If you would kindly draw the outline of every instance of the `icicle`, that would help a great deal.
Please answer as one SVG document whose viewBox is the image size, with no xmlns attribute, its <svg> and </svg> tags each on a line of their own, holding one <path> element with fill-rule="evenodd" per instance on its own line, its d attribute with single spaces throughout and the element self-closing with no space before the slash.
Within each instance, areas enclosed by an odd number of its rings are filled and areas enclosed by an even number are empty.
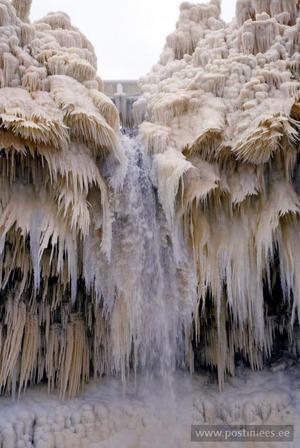
<svg viewBox="0 0 300 448">
<path fill-rule="evenodd" d="M 290 332 L 300 313 L 299 173 L 298 159 L 300 131 L 299 81 L 300 75 L 299 2 L 295 0 L 238 0 L 236 10 L 236 20 L 228 26 L 220 19 L 220 0 L 197 5 L 186 2 L 181 5 L 179 22 L 175 31 L 169 35 L 159 63 L 140 81 L 143 94 L 135 103 L 131 115 L 122 92 L 118 98 L 122 122 L 139 125 L 139 136 L 135 139 L 121 138 L 118 108 L 103 93 L 103 81 L 96 75 L 97 61 L 93 47 L 64 13 L 51 13 L 32 25 L 28 23 L 31 0 L 0 0 L 1 41 L 0 46 L 0 265 L 1 269 L 0 392 L 13 395 L 47 379 L 49 392 L 58 389 L 61 399 L 76 396 L 91 376 L 120 375 L 125 383 L 131 369 L 157 373 L 169 382 L 176 367 L 193 369 L 197 362 L 217 369 L 220 389 L 224 388 L 226 376 L 235 374 L 235 356 L 238 352 L 254 370 L 262 367 L 265 359 L 270 357 L 277 328 L 266 299 L 271 300 L 275 281 L 279 278 L 287 312 L 280 330 Z M 0 445 L 19 445 L 12 426 L 4 431 Z M 64 442 L 56 435 L 43 444 L 62 446 Z"/>
<path fill-rule="evenodd" d="M 12 4 L 15 9 L 18 16 L 23 22 L 25 22 L 29 20 L 30 11 L 32 2 L 32 0 L 12 0 Z"/>
</svg>

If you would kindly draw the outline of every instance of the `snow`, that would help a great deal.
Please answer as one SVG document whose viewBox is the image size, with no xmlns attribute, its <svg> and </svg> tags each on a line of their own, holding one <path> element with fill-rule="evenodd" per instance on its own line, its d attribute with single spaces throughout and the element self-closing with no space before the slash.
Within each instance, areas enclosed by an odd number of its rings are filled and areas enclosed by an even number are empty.
<svg viewBox="0 0 300 448">
<path fill-rule="evenodd" d="M 77 399 L 59 402 L 54 394 L 48 395 L 44 387 L 38 386 L 30 391 L 18 402 L 13 402 L 9 399 L 2 399 L 0 403 L 0 440 L 3 447 L 68 448 L 114 448 L 118 447 L 127 448 L 162 448 L 187 448 L 196 445 L 190 441 L 191 425 L 221 424 L 294 425 L 295 441 L 286 443 L 287 448 L 297 447 L 300 439 L 299 366 L 294 364 L 283 371 L 279 368 L 255 373 L 243 368 L 239 376 L 229 381 L 224 392 L 220 393 L 210 379 L 210 375 L 204 372 L 200 375 L 192 376 L 176 373 L 171 386 L 161 382 L 158 378 L 140 376 L 129 381 L 124 392 L 118 379 L 105 379 L 100 383 L 93 381 Z M 264 446 L 270 448 L 277 447 L 276 443 L 264 442 Z M 226 446 L 239 447 L 245 445 L 235 442 Z M 208 448 L 216 445 L 212 443 L 204 443 L 200 445 Z"/>
</svg>

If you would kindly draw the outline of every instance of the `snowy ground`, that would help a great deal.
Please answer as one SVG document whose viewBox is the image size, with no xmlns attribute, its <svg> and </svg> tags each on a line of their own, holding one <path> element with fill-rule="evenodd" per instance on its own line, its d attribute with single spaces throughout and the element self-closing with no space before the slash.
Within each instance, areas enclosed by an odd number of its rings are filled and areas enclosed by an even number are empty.
<svg viewBox="0 0 300 448">
<path fill-rule="evenodd" d="M 175 448 L 197 447 L 201 445 L 190 441 L 191 424 L 241 423 L 254 424 L 295 424 L 295 442 L 283 444 L 287 448 L 300 446 L 300 366 L 295 365 L 283 370 L 283 364 L 273 369 L 255 373 L 243 370 L 238 378 L 228 379 L 224 393 L 218 393 L 216 384 L 212 383 L 206 374 L 195 376 L 177 374 L 171 387 L 150 379 L 139 378 L 136 385 L 132 382 L 124 393 L 119 381 L 111 379 L 89 385 L 79 398 L 62 403 L 53 395 L 48 395 L 46 389 L 39 387 L 29 391 L 17 402 L 13 402 L 9 399 L 0 399 L 0 441 L 3 448 L 25 447 L 48 448 Z M 232 447 L 281 447 L 283 443 L 244 443 L 234 442 Z M 214 447 L 222 445 L 214 443 L 201 443 L 202 447 Z M 225 447 L 232 446 L 226 442 Z"/>
</svg>

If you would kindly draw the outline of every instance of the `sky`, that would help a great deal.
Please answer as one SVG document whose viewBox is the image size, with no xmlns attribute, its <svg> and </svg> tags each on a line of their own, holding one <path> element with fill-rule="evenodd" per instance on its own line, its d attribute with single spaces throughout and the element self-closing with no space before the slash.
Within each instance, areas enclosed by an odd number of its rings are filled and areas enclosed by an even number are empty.
<svg viewBox="0 0 300 448">
<path fill-rule="evenodd" d="M 98 72 L 102 79 L 137 79 L 146 74 L 157 61 L 164 45 L 166 36 L 175 29 L 175 24 L 179 16 L 179 6 L 184 0 L 78 0 L 32 0 L 31 21 L 39 19 L 51 11 L 64 11 L 71 17 L 72 23 L 84 33 L 94 45 L 98 60 Z M 235 0 L 222 0 L 222 15 L 225 21 L 230 21 L 234 15 L 235 7 Z"/>
</svg>

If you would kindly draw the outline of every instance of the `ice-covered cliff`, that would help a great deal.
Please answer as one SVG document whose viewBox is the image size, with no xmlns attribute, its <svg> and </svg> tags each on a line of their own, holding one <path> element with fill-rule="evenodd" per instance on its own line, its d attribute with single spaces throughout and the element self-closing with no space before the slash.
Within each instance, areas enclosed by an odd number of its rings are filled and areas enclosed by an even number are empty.
<svg viewBox="0 0 300 448">
<path fill-rule="evenodd" d="M 33 24 L 28 21 L 31 2 L 0 0 L 0 183 L 0 270 L 1 305 L 0 311 L 0 394 L 12 394 L 15 398 L 28 387 L 46 381 L 50 391 L 58 389 L 61 398 L 74 397 L 91 378 L 99 378 L 105 375 L 120 375 L 124 383 L 130 371 L 148 370 L 167 377 L 177 366 L 184 366 L 191 355 L 190 337 L 196 294 L 192 263 L 183 252 L 179 263 L 175 263 L 164 216 L 158 205 L 149 174 L 150 162 L 141 144 L 121 136 L 118 112 L 112 101 L 102 93 L 102 80 L 96 75 L 96 58 L 92 45 L 71 23 L 69 17 L 63 13 L 51 13 Z"/>
<path fill-rule="evenodd" d="M 188 448 L 191 423 L 295 423 L 297 440 L 299 428 L 298 381 L 300 280 L 299 194 L 300 70 L 300 3 L 295 0 L 237 0 L 235 20 L 229 25 L 220 20 L 220 1 L 212 0 L 206 4 L 183 3 L 175 32 L 168 36 L 160 61 L 140 83 L 143 94 L 132 108 L 140 136 L 133 139 L 120 135 L 119 112 L 103 92 L 103 83 L 97 74 L 96 57 L 92 46 L 64 13 L 51 13 L 32 25 L 29 20 L 31 0 L 0 0 L 0 394 L 17 398 L 30 387 L 27 397 L 13 403 L 2 397 L 0 401 L 0 446 L 4 448 L 21 447 L 171 447 Z M 63 404 L 57 400 L 77 396 L 90 379 L 96 380 L 81 397 Z M 243 364 L 258 370 L 271 361 L 271 370 L 250 374 Z M 217 371 L 220 390 L 228 377 L 224 394 L 218 395 L 213 373 Z M 193 379 L 182 373 L 206 368 Z M 97 379 L 115 375 L 119 381 L 107 377 L 100 386 Z"/>
<path fill-rule="evenodd" d="M 36 23 L 30 24 L 28 19 L 31 1 L 10 1 L 2 0 L 0 4 L 0 132 L 1 156 L 0 160 L 1 204 L 0 232 L 1 246 L 1 268 L 0 385 L 1 393 L 16 392 L 47 377 L 50 389 L 58 384 L 63 397 L 68 389 L 72 396 L 89 377 L 89 366 L 92 356 L 97 361 L 92 342 L 88 343 L 88 330 L 82 307 L 88 307 L 87 303 L 80 304 L 80 280 L 83 274 L 83 259 L 87 250 L 85 244 L 87 235 L 96 237 L 99 251 L 109 258 L 111 242 L 111 216 L 108 194 L 109 175 L 104 178 L 100 168 L 105 162 L 111 165 L 110 176 L 122 172 L 125 158 L 119 139 L 119 116 L 115 106 L 102 92 L 102 81 L 96 74 L 96 58 L 92 45 L 71 23 L 69 17 L 63 13 L 51 13 Z M 89 325 L 103 318 L 88 305 Z M 93 332 L 94 342 L 106 332 L 101 326 L 96 336 Z M 102 344 L 98 341 L 97 351 Z"/>
<path fill-rule="evenodd" d="M 29 20 L 31 2 L 1 0 L 0 75 L 1 212 L 0 225 L 1 247 L 1 391 L 14 393 L 46 379 L 51 389 L 58 385 L 61 396 L 76 394 L 89 377 L 120 372 L 123 380 L 131 369 L 159 366 L 160 372 L 180 366 L 206 365 L 217 368 L 221 388 L 227 373 L 234 374 L 236 354 L 242 357 L 254 368 L 260 368 L 270 355 L 277 333 L 289 335 L 293 348 L 293 329 L 297 325 L 300 288 L 297 270 L 300 262 L 298 178 L 299 116 L 299 5 L 297 1 L 237 1 L 235 20 L 227 26 L 220 18 L 220 1 L 214 0 L 207 4 L 183 3 L 176 29 L 167 39 L 160 61 L 140 83 L 144 94 L 133 106 L 141 137 L 136 143 L 120 136 L 118 111 L 102 91 L 102 82 L 96 73 L 96 58 L 92 46 L 63 13 L 52 13 L 32 25 Z"/>
<path fill-rule="evenodd" d="M 202 362 L 217 367 L 221 386 L 226 372 L 234 373 L 234 357 L 239 352 L 255 368 L 260 367 L 270 354 L 276 333 L 293 335 L 293 327 L 298 325 L 298 314 L 300 299 L 298 267 L 300 260 L 299 219 L 299 171 L 298 164 L 299 142 L 300 4 L 295 0 L 237 0 L 236 17 L 229 26 L 220 19 L 220 1 L 212 0 L 206 4 L 182 3 L 180 10 L 180 17 L 174 32 L 168 36 L 158 64 L 141 81 L 143 95 L 134 106 L 134 111 L 147 152 L 153 156 L 152 174 L 159 198 L 171 227 L 176 228 L 188 239 L 198 278 L 198 309 L 195 315 L 195 331 L 196 349 Z"/>
</svg>

